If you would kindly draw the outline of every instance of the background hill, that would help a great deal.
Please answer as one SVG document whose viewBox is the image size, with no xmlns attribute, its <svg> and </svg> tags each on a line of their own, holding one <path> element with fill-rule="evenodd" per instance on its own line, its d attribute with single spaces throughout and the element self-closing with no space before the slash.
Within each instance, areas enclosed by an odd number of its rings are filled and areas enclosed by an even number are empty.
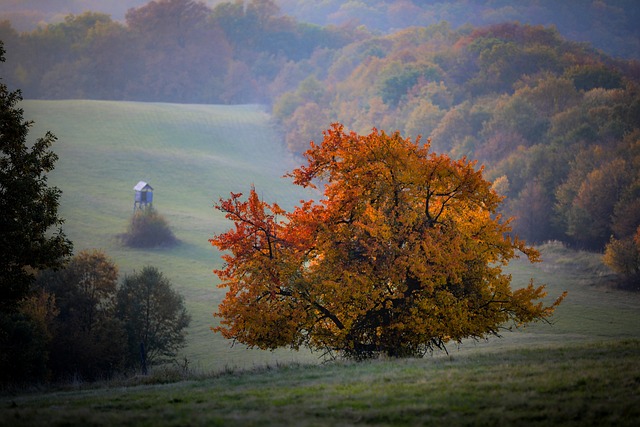
<svg viewBox="0 0 640 427">
<path fill-rule="evenodd" d="M 73 240 L 76 252 L 85 248 L 98 248 L 105 252 L 119 265 L 122 275 L 141 270 L 146 264 L 158 267 L 185 297 L 187 307 L 193 318 L 184 353 L 192 368 L 217 371 L 236 366 L 247 368 L 267 363 L 298 361 L 317 363 L 319 354 L 249 351 L 231 344 L 209 330 L 216 320 L 211 316 L 224 295 L 212 270 L 221 266 L 220 254 L 206 241 L 214 233 L 227 230 L 232 225 L 211 207 L 220 196 L 248 190 L 253 183 L 265 200 L 290 208 L 302 198 L 318 198 L 315 194 L 299 189 L 281 176 L 300 163 L 286 148 L 272 128 L 268 114 L 260 106 L 213 106 L 101 101 L 31 101 L 22 102 L 26 118 L 36 121 L 29 135 L 35 138 L 50 129 L 60 140 L 53 146 L 60 158 L 49 180 L 63 191 L 60 210 L 66 234 Z M 515 288 L 526 286 L 530 277 L 548 285 L 549 299 L 554 299 L 567 289 L 570 293 L 553 318 L 554 325 L 538 324 L 486 343 L 466 342 L 459 350 L 452 344 L 453 354 L 490 350 L 606 341 L 640 337 L 640 295 L 609 288 L 610 271 L 601 264 L 601 255 L 567 250 L 560 242 L 542 246 L 544 263 L 539 266 L 516 260 L 509 268 Z M 127 248 L 118 243 L 117 235 L 124 232 L 133 208 L 133 186 L 141 179 L 154 186 L 154 205 L 168 220 L 180 242 L 179 246 L 168 249 L 143 250 Z"/>
<path fill-rule="evenodd" d="M 465 25 L 483 26 L 497 23 L 513 21 L 537 25 L 556 26 L 561 34 L 574 41 L 587 42 L 612 55 L 638 59 L 640 54 L 640 30 L 636 24 L 640 18 L 640 8 L 635 0 L 571 0 L 560 2 L 552 0 L 536 0 L 524 2 L 515 2 L 507 0 L 444 1 L 434 0 L 428 1 L 406 0 L 399 1 L 379 0 L 365 2 L 353 0 L 293 0 L 245 1 L 241 3 L 275 4 L 282 12 L 300 21 L 319 25 L 354 26 L 363 25 L 373 31 L 392 32 L 411 26 L 428 26 L 444 21 L 448 22 L 455 28 Z M 128 9 L 144 6 L 149 0 L 119 0 L 106 2 L 97 0 L 5 0 L 0 5 L 0 15 L 10 20 L 18 31 L 31 31 L 38 25 L 61 22 L 66 15 L 93 11 L 109 14 L 115 21 L 124 21 Z M 201 2 L 212 8 L 227 1 L 223 0 L 204 0 Z"/>
<path fill-rule="evenodd" d="M 361 2 L 322 2 L 327 14 L 352 12 L 365 19 L 378 10 L 382 16 L 423 16 L 420 26 L 439 14 L 485 17 L 483 23 L 500 22 L 479 27 L 441 22 L 430 25 L 379 31 L 354 21 L 340 26 L 311 24 L 287 15 L 272 0 L 227 2 L 208 5 L 188 0 L 151 2 L 128 11 L 123 23 L 97 11 L 67 16 L 64 21 L 19 34 L 8 21 L 0 24 L 0 37 L 7 49 L 7 62 L 0 66 L 4 81 L 30 99 L 97 99 L 229 105 L 255 103 L 269 106 L 291 152 L 302 153 L 310 140 L 320 140 L 322 130 L 335 121 L 364 134 L 375 128 L 400 132 L 408 137 L 431 136 L 435 151 L 476 159 L 487 167 L 487 175 L 508 199 L 502 214 L 516 217 L 515 230 L 532 243 L 558 239 L 573 246 L 603 252 L 613 237 L 617 244 L 630 246 L 640 224 L 640 184 L 638 143 L 640 116 L 640 61 L 621 57 L 614 50 L 624 45 L 637 52 L 640 39 L 626 21 L 637 15 L 638 3 L 621 1 L 560 3 L 541 0 L 515 8 L 506 2 L 368 2 L 364 12 Z M 546 21 L 541 16 L 562 18 L 566 25 L 583 28 L 605 40 L 609 54 L 567 36 L 567 30 L 533 24 Z M 312 3 L 300 1 L 287 7 L 301 7 Z M 501 22 L 521 18 L 522 22 Z"/>
</svg>

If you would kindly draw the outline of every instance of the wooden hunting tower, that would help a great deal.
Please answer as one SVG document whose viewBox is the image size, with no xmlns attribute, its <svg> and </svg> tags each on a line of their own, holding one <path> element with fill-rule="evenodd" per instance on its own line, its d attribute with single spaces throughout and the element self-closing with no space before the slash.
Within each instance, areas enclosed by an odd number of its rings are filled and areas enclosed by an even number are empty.
<svg viewBox="0 0 640 427">
<path fill-rule="evenodd" d="M 134 211 L 137 209 L 141 209 L 141 210 L 152 207 L 153 195 L 153 189 L 147 182 L 141 181 L 133 188 L 135 192 L 134 199 Z"/>
</svg>

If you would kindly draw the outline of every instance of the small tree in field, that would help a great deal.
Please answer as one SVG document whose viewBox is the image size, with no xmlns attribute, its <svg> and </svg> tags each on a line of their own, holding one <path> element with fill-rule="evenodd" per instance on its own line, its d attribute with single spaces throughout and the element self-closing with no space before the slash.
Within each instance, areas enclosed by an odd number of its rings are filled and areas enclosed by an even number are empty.
<svg viewBox="0 0 640 427">
<path fill-rule="evenodd" d="M 312 145 L 305 155 L 308 163 L 291 172 L 295 184 L 307 187 L 324 186 L 324 198 L 320 202 L 304 201 L 290 213 L 260 200 L 253 188 L 245 201 L 238 193 L 216 205 L 236 226 L 231 230 L 213 237 L 210 242 L 226 253 L 224 268 L 215 271 L 228 291 L 215 316 L 221 317 L 221 325 L 213 329 L 225 337 L 265 349 L 306 346 L 358 359 L 384 354 L 399 357 L 421 355 L 448 342 L 497 334 L 509 320 L 519 325 L 549 317 L 563 297 L 546 307 L 539 300 L 545 296 L 544 286 L 529 285 L 515 291 L 510 288 L 511 277 L 502 272 L 503 266 L 520 253 L 537 262 L 539 254 L 516 237 L 509 237 L 510 227 L 495 213 L 501 200 L 472 162 L 431 153 L 429 144 L 421 145 L 395 133 L 391 135 L 376 130 L 365 136 L 345 132 L 337 123 L 324 133 L 322 145 Z"/>
<path fill-rule="evenodd" d="M 190 317 L 186 310 L 182 296 L 173 289 L 171 283 L 157 268 L 148 266 L 138 273 L 126 277 L 117 295 L 117 309 L 118 317 L 124 322 L 129 341 L 128 363 L 130 367 L 138 366 L 140 359 L 140 347 L 143 343 L 146 354 L 146 364 L 151 365 L 174 361 L 177 353 L 185 344 L 185 328 L 190 324 Z"/>
<path fill-rule="evenodd" d="M 612 237 L 606 248 L 603 259 L 604 263 L 621 276 L 625 286 L 636 289 L 640 288 L 640 227 L 638 227 L 634 236 L 629 237 L 619 240 Z"/>
</svg>

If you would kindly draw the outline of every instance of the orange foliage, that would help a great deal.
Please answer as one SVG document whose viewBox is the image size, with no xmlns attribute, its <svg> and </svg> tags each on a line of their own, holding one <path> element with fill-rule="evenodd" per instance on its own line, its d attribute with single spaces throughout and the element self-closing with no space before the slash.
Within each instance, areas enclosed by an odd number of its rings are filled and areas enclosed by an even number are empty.
<svg viewBox="0 0 640 427">
<path fill-rule="evenodd" d="M 361 359 L 382 353 L 392 356 L 413 356 L 467 337 L 480 338 L 497 333 L 510 321 L 518 325 L 549 317 L 562 297 L 550 306 L 535 302 L 545 296 L 544 286 L 511 291 L 509 275 L 502 274 L 502 266 L 522 252 L 532 261 L 538 261 L 538 253 L 516 238 L 507 237 L 511 227 L 495 213 L 502 199 L 482 176 L 482 169 L 466 159 L 457 160 L 430 152 L 430 141 L 424 144 L 376 130 L 365 136 L 345 132 L 339 123 L 325 132 L 322 145 L 312 145 L 305 155 L 308 163 L 289 173 L 295 184 L 305 187 L 324 186 L 324 198 L 321 202 L 304 201 L 290 213 L 260 200 L 253 187 L 246 202 L 237 193 L 216 205 L 236 225 L 233 230 L 214 236 L 210 242 L 224 252 L 225 268 L 215 271 L 228 291 L 216 314 L 222 321 L 214 330 L 231 339 L 264 349 L 305 346 Z"/>
</svg>

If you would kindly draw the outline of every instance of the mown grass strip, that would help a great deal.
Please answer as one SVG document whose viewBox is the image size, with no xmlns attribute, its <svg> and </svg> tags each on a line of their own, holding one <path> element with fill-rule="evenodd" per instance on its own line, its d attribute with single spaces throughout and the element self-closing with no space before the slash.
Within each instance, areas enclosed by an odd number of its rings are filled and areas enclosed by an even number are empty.
<svg viewBox="0 0 640 427">
<path fill-rule="evenodd" d="M 640 412 L 640 341 L 629 340 L 585 345 L 549 347 L 404 360 L 382 360 L 363 363 L 333 363 L 320 366 L 293 365 L 227 373 L 164 385 L 114 386 L 108 388 L 5 397 L 1 400 L 0 425 L 28 425 L 301 425 L 546 425 L 581 426 L 636 425 Z"/>
</svg>

